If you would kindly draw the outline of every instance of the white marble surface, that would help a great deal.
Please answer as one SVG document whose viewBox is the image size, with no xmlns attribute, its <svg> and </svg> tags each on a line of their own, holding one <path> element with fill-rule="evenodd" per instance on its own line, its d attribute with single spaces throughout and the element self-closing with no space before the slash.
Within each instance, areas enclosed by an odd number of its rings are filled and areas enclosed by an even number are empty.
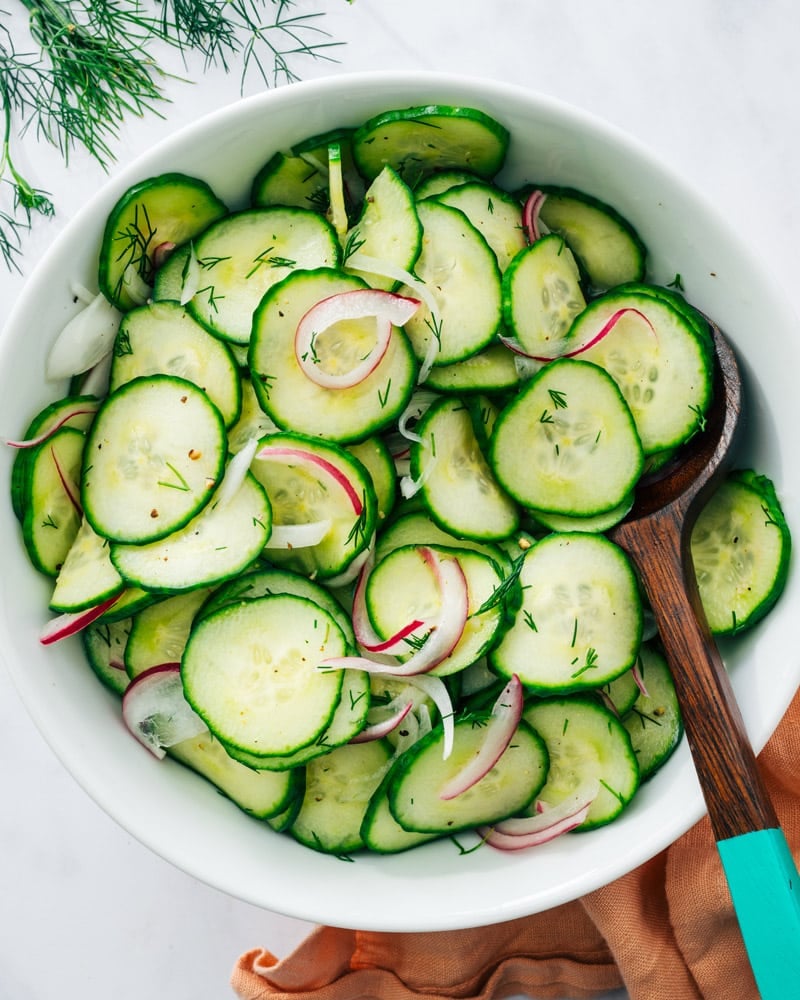
<svg viewBox="0 0 800 1000">
<path fill-rule="evenodd" d="M 745 232 L 789 294 L 793 294 L 800 229 L 800 124 L 797 108 L 800 78 L 795 42 L 800 32 L 800 7 L 791 0 L 674 0 L 668 5 L 645 0 L 367 0 L 306 3 L 298 0 L 296 12 L 324 9 L 323 26 L 346 45 L 335 51 L 337 62 L 309 62 L 301 68 L 304 79 L 352 70 L 421 68 L 475 74 L 543 91 L 590 110 L 637 136 L 683 174 Z M 159 859 L 128 836 L 89 799 L 57 761 L 28 718 L 5 673 L 0 670 L 0 1000 L 106 1000 L 131 1000 L 143 996 L 215 1000 L 232 995 L 227 980 L 239 952 L 260 944 L 283 956 L 308 932 L 310 925 L 245 905 L 199 883 Z M 181 125 L 238 97 L 239 78 L 189 65 L 188 71 L 200 84 L 168 83 L 172 101 L 163 120 L 154 116 L 125 124 L 117 150 L 125 160 Z M 58 218 L 37 225 L 26 245 L 26 270 L 104 177 L 97 165 L 76 155 L 68 174 L 52 152 L 37 150 L 19 159 L 24 172 L 56 197 Z M 0 322 L 4 319 L 25 277 L 6 273 L 0 264 Z M 183 72 L 173 53 L 164 64 Z"/>
</svg>

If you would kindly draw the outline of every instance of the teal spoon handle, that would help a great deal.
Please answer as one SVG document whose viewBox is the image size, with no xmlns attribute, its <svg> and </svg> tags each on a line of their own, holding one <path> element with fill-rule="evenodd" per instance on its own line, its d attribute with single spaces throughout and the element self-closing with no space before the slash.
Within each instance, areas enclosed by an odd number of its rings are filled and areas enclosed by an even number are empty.
<svg viewBox="0 0 800 1000">
<path fill-rule="evenodd" d="M 800 878 L 783 832 L 778 827 L 754 831 L 719 841 L 717 845 L 749 959 L 762 1000 L 797 1000 L 800 996 Z"/>
</svg>

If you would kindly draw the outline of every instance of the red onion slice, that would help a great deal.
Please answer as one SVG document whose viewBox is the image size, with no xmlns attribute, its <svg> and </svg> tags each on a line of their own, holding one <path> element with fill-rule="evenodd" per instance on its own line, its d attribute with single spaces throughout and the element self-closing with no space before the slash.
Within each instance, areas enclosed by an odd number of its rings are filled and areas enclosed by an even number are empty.
<svg viewBox="0 0 800 1000">
<path fill-rule="evenodd" d="M 17 449 L 28 449 L 33 448 L 46 441 L 72 419 L 79 416 L 95 414 L 100 405 L 99 401 L 95 403 L 86 401 L 79 404 L 67 412 L 54 424 L 44 432 L 34 437 L 21 440 L 6 439 L 5 443 L 10 447 Z"/>
<path fill-rule="evenodd" d="M 361 383 L 378 367 L 389 345 L 394 326 L 403 326 L 419 308 L 418 300 L 375 289 L 359 289 L 329 296 L 314 305 L 301 319 L 296 331 L 294 349 L 297 362 L 304 374 L 317 385 L 330 389 L 350 388 Z M 315 349 L 315 339 L 338 323 L 369 318 L 375 319 L 375 343 L 351 370 L 338 374 L 328 372 L 322 367 Z"/>
<path fill-rule="evenodd" d="M 516 673 L 512 677 L 495 702 L 483 733 L 484 739 L 478 752 L 462 769 L 447 782 L 440 792 L 440 799 L 449 800 L 462 794 L 479 782 L 494 766 L 507 748 L 517 729 L 523 710 L 523 688 Z"/>
<path fill-rule="evenodd" d="M 383 661 L 363 656 L 349 656 L 326 659 L 319 664 L 320 668 L 337 669 L 352 668 L 390 676 L 408 678 L 430 671 L 450 654 L 462 636 L 469 615 L 467 583 L 462 568 L 456 559 L 448 558 L 440 559 L 434 551 L 423 546 L 419 551 L 435 573 L 441 596 L 441 604 L 439 613 L 422 645 L 404 662 Z"/>
<path fill-rule="evenodd" d="M 408 645 L 404 640 L 416 631 L 424 626 L 425 622 L 420 619 L 415 619 L 409 622 L 388 639 L 383 639 L 375 632 L 369 619 L 365 597 L 367 582 L 374 566 L 374 551 L 371 551 L 359 574 L 353 594 L 352 622 L 356 641 L 361 648 L 371 653 L 381 653 L 389 655 L 400 655 L 408 651 Z"/>
<path fill-rule="evenodd" d="M 50 620 L 40 634 L 40 643 L 45 646 L 76 634 L 89 625 L 117 602 L 121 596 L 121 592 L 90 608 L 77 612 L 67 612 Z"/>
<path fill-rule="evenodd" d="M 538 813 L 529 817 L 516 817 L 505 820 L 491 827 L 481 828 L 478 832 L 489 845 L 501 850 L 518 850 L 543 844 L 577 827 L 584 822 L 600 788 L 599 782 L 595 779 L 588 779 L 574 793 L 555 806 L 548 808 L 541 804 L 537 805 Z"/>
<path fill-rule="evenodd" d="M 536 361 L 544 363 L 561 358 L 577 357 L 604 339 L 624 316 L 633 314 L 641 318 L 647 325 L 651 332 L 655 335 L 655 330 L 649 318 L 641 311 L 632 307 L 624 307 L 616 311 L 610 316 L 599 330 L 580 346 L 572 350 L 566 351 L 560 350 L 548 355 L 541 355 L 530 353 L 516 339 L 501 335 L 498 339 L 510 350 L 517 355 Z M 565 344 L 569 341 L 565 337 L 560 343 Z"/>
<path fill-rule="evenodd" d="M 158 664 L 138 675 L 125 690 L 122 699 L 122 717 L 128 729 L 156 758 L 163 759 L 166 749 L 183 741 L 207 732 L 206 724 L 193 710 L 185 697 L 180 672 L 180 665 L 176 663 Z"/>
<path fill-rule="evenodd" d="M 649 694 L 641 670 L 641 660 L 638 656 L 631 669 L 633 678 L 641 694 L 645 698 L 649 698 Z"/>
<path fill-rule="evenodd" d="M 312 451 L 287 445 L 267 443 L 256 452 L 255 459 L 260 460 L 271 460 L 314 467 L 317 470 L 322 470 L 344 491 L 349 500 L 355 514 L 359 517 L 364 509 L 362 499 L 351 482 L 343 472 L 328 460 Z"/>
<path fill-rule="evenodd" d="M 541 238 L 542 233 L 539 224 L 539 215 L 542 207 L 546 199 L 546 195 L 541 190 L 535 189 L 528 197 L 525 202 L 523 207 L 522 220 L 524 231 L 529 243 L 534 243 Z"/>
<path fill-rule="evenodd" d="M 389 707 L 392 711 L 386 718 L 368 725 L 348 742 L 352 743 L 364 743 L 383 738 L 396 729 L 402 722 L 413 708 L 413 701 L 404 701 L 396 698 L 397 704 L 391 703 Z"/>
</svg>

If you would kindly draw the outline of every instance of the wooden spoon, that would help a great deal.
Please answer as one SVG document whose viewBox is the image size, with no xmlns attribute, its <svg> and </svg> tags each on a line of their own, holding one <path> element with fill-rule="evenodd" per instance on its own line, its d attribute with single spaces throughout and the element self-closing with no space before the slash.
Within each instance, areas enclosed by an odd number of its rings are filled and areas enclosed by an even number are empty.
<svg viewBox="0 0 800 1000">
<path fill-rule="evenodd" d="M 708 626 L 699 594 L 690 553 L 691 531 L 701 507 L 729 467 L 742 407 L 742 384 L 734 352 L 718 328 L 712 326 L 717 359 L 715 398 L 705 427 L 664 475 L 641 483 L 631 512 L 608 535 L 628 552 L 638 570 L 653 611 L 676 686 L 687 737 L 737 915 L 756 980 L 764 1000 L 800 997 L 800 879 L 761 775 L 726 670 Z"/>
</svg>

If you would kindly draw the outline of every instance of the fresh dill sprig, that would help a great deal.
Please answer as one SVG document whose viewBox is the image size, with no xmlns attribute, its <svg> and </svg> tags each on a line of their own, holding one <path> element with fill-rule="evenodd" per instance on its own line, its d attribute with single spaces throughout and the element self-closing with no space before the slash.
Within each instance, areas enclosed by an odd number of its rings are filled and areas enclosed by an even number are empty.
<svg viewBox="0 0 800 1000">
<path fill-rule="evenodd" d="M 232 58 L 237 57 L 241 60 L 241 88 L 252 71 L 269 87 L 297 81 L 301 78 L 295 64 L 302 59 L 320 59 L 334 61 L 331 50 L 340 45 L 319 24 L 324 12 L 293 14 L 294 0 L 196 0 L 163 0 L 159 31 L 163 39 L 177 45 L 181 50 L 195 49 L 205 57 L 206 65 L 219 65 L 229 72 Z"/>
<path fill-rule="evenodd" d="M 168 43 L 184 52 L 199 51 L 207 63 L 230 73 L 235 61 L 241 65 L 241 89 L 251 72 L 268 87 L 299 80 L 302 60 L 335 60 L 333 50 L 339 45 L 320 24 L 325 12 L 293 13 L 293 0 L 107 0 L 19 0 L 29 13 L 24 43 L 13 38 L 9 11 L 0 10 L 0 99 L 2 103 L 4 139 L 0 169 L 0 254 L 9 268 L 18 268 L 22 233 L 30 227 L 33 214 L 52 215 L 55 208 L 48 194 L 25 180 L 12 160 L 12 141 L 22 141 L 28 131 L 57 148 L 67 166 L 71 152 L 80 146 L 105 169 L 115 160 L 114 146 L 126 117 L 159 114 L 162 103 L 168 101 L 161 85 L 167 75 L 152 52 L 154 43 Z"/>
</svg>

